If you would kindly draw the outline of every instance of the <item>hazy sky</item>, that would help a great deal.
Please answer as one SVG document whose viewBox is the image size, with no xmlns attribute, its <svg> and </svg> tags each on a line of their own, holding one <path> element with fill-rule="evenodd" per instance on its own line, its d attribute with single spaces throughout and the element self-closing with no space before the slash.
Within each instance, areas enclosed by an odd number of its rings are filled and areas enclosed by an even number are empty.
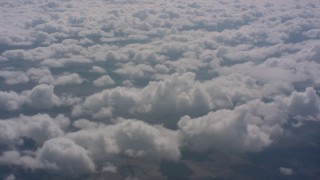
<svg viewBox="0 0 320 180">
<path fill-rule="evenodd" d="M 320 2 L 316 0 L 273 0 L 237 0 L 233 1 L 221 0 L 167 0 L 163 1 L 147 0 L 0 0 L 0 162 L 0 179 L 24 179 L 18 172 L 3 169 L 11 166 L 38 171 L 77 177 L 105 172 L 116 173 L 119 162 L 126 158 L 138 159 L 158 163 L 162 160 L 180 161 L 182 151 L 204 152 L 216 150 L 234 153 L 259 152 L 270 146 L 292 128 L 299 128 L 306 122 L 313 121 L 318 122 L 320 117 Z M 286 175 L 294 174 L 292 169 L 279 164 L 280 172 Z"/>
</svg>

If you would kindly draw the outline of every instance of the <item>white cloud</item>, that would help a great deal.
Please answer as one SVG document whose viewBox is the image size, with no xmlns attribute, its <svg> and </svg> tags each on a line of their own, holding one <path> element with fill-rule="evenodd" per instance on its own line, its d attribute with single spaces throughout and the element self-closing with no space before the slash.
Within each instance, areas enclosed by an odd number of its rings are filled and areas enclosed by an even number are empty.
<svg viewBox="0 0 320 180">
<path fill-rule="evenodd" d="M 77 145 L 71 140 L 67 138 L 60 137 L 56 137 L 48 140 L 44 142 L 43 146 L 35 152 L 26 153 L 22 154 L 18 151 L 5 151 L 0 157 L 0 164 L 20 166 L 33 170 L 42 169 L 48 170 L 52 172 L 61 173 L 71 176 L 77 177 L 77 176 L 85 174 L 94 173 L 95 171 L 95 165 L 92 160 L 89 156 L 87 151 L 82 147 Z M 108 170 L 112 170 L 110 165 Z"/>
<path fill-rule="evenodd" d="M 115 70 L 116 73 L 131 79 L 143 78 L 150 77 L 150 73 L 151 75 L 154 71 L 154 70 L 151 66 L 144 64 L 135 65 L 131 63 L 126 63 L 128 64 L 123 64 L 120 69 Z"/>
<path fill-rule="evenodd" d="M 29 106 L 39 109 L 49 109 L 56 106 L 60 106 L 61 102 L 59 97 L 54 94 L 54 87 L 51 85 L 42 84 L 33 88 L 29 93 L 27 102 Z"/>
<path fill-rule="evenodd" d="M 103 167 L 102 171 L 104 172 L 108 172 L 115 173 L 117 172 L 117 168 L 113 165 L 111 164 L 107 164 L 107 165 Z"/>
<path fill-rule="evenodd" d="M 176 160 L 180 157 L 180 138 L 177 132 L 165 128 L 161 126 L 153 126 L 141 121 L 133 120 L 125 120 L 123 119 L 112 125 L 103 125 L 105 124 L 82 126 L 84 129 L 65 135 L 69 138 L 73 140 L 78 144 L 88 150 L 95 161 L 102 161 L 105 159 L 111 159 L 115 156 L 121 154 L 131 157 L 153 160 L 159 160 L 163 159 Z M 76 124 L 79 128 L 79 124 L 77 121 Z"/>
<path fill-rule="evenodd" d="M 6 84 L 11 84 L 9 85 L 14 84 L 25 83 L 29 81 L 29 79 L 24 73 L 17 71 L 0 71 L 0 77 L 4 78 Z"/>
<path fill-rule="evenodd" d="M 39 161 L 49 163 L 55 165 L 59 171 L 69 174 L 77 176 L 82 174 L 93 173 L 95 170 L 95 165 L 89 156 L 87 150 L 77 144 L 71 140 L 63 137 L 59 137 L 57 138 L 53 138 L 45 142 L 42 147 L 39 151 L 36 157 Z"/>
<path fill-rule="evenodd" d="M 115 109 L 120 112 L 126 113 L 130 113 L 133 109 L 137 102 L 137 98 L 138 98 L 136 94 L 139 90 L 133 89 L 129 92 L 126 88 L 118 87 L 113 89 L 109 90 L 108 89 L 101 92 L 88 97 L 86 99 L 83 104 L 74 107 L 72 114 L 76 116 L 81 114 L 86 113 L 92 114 L 97 113 L 103 108 L 113 107 Z"/>
<path fill-rule="evenodd" d="M 112 78 L 108 75 L 104 75 L 99 78 L 93 81 L 93 85 L 99 87 L 107 86 L 110 85 L 114 85 L 115 83 Z"/>
<path fill-rule="evenodd" d="M 60 85 L 77 84 L 81 84 L 84 80 L 78 75 L 80 74 L 74 73 L 70 74 L 67 74 L 58 76 L 54 83 L 56 85 Z"/>
<path fill-rule="evenodd" d="M 25 95 L 22 95 L 12 91 L 7 92 L 3 91 L 0 91 L 0 99 L 1 103 L 0 105 L 0 109 L 4 109 L 5 110 L 11 111 L 15 110 L 20 109 L 20 108 L 25 102 L 27 98 Z"/>
<path fill-rule="evenodd" d="M 87 97 L 83 103 L 74 108 L 74 115 L 78 115 L 82 113 L 93 114 L 97 113 L 103 108 L 113 108 L 116 114 L 137 114 L 152 113 L 155 115 L 165 114 L 176 115 L 178 116 L 187 114 L 194 115 L 200 115 L 214 109 L 227 108 L 231 108 L 238 104 L 242 104 L 259 96 L 259 87 L 256 85 L 254 80 L 247 77 L 233 76 L 224 77 L 202 82 L 197 81 L 194 73 L 186 73 L 184 74 L 174 74 L 161 81 L 151 81 L 148 85 L 141 89 L 120 87 L 105 90 Z"/>
<path fill-rule="evenodd" d="M 0 109 L 12 118 L 0 120 L 0 141 L 3 145 L 0 161 L 2 165 L 14 165 L 34 169 L 58 170 L 58 173 L 82 174 L 100 171 L 116 172 L 119 158 L 165 159 L 176 160 L 180 157 L 181 148 L 202 151 L 217 149 L 240 152 L 259 151 L 270 145 L 286 130 L 290 131 L 290 124 L 297 127 L 307 120 L 313 120 L 315 124 L 320 116 L 320 102 L 318 92 L 320 87 L 319 40 L 319 4 L 317 0 L 296 1 L 284 0 L 265 0 L 257 2 L 253 0 L 225 1 L 187 0 L 183 1 L 105 0 L 79 1 L 74 0 L 62 1 L 58 0 L 40 1 L 35 0 L 21 1 L 14 0 L 1 3 L 0 8 L 0 42 L 1 80 L 5 83 L 0 92 Z M 49 111 L 53 114 L 59 114 L 62 109 L 64 114 L 88 119 L 74 120 L 74 128 L 67 128 L 71 120 L 61 114 L 55 118 L 44 114 L 34 115 Z M 22 151 L 25 137 L 36 141 L 37 152 Z M 292 174 L 293 169 L 282 167 L 279 170 Z M 173 127 L 178 126 L 174 131 L 152 123 Z M 27 110 L 30 116 L 16 115 Z M 133 118 L 123 120 L 119 117 Z M 98 87 L 92 89 L 92 84 Z"/>
<path fill-rule="evenodd" d="M 320 116 L 320 99 L 315 90 L 311 87 L 310 87 L 305 90 L 305 92 L 293 92 L 288 100 L 288 106 L 290 115 L 291 115 L 301 120 L 305 119 L 310 120 L 318 120 Z"/>
<path fill-rule="evenodd" d="M 282 126 L 288 119 L 286 109 L 281 108 L 278 104 L 272 103 L 266 104 L 259 101 L 253 101 L 237 107 L 233 110 L 227 110 L 225 109 L 211 112 L 204 116 L 197 118 L 192 118 L 189 116 L 182 117 L 178 124 L 179 127 L 186 141 L 192 149 L 199 151 L 205 151 L 211 149 L 215 149 L 234 152 L 235 151 L 260 151 L 265 147 L 271 144 L 274 138 L 280 135 L 283 131 Z"/>
<path fill-rule="evenodd" d="M 2 53 L 2 56 L 8 59 L 9 60 L 30 60 L 32 58 L 31 54 L 24 50 L 20 49 L 16 50 L 8 50 Z"/>
<path fill-rule="evenodd" d="M 91 70 L 89 71 L 102 74 L 106 73 L 106 70 L 101 67 L 97 66 L 92 66 Z"/>
<path fill-rule="evenodd" d="M 281 174 L 288 176 L 292 175 L 294 173 L 293 169 L 285 167 L 280 167 L 279 170 Z"/>
<path fill-rule="evenodd" d="M 100 125 L 95 122 L 90 121 L 86 119 L 80 119 L 78 120 L 73 122 L 73 126 L 79 129 L 92 128 L 97 127 Z"/>
<path fill-rule="evenodd" d="M 0 137 L 0 144 L 3 146 L 8 146 L 17 144 L 22 143 L 21 141 L 23 137 L 31 138 L 35 141 L 40 144 L 50 138 L 64 135 L 64 130 L 69 126 L 70 122 L 69 118 L 68 118 L 61 114 L 55 117 L 51 117 L 46 114 L 38 114 L 33 116 L 29 116 L 21 115 L 15 118 L 5 119 L 1 119 L 0 124 L 0 130 L 1 128 Z"/>
<path fill-rule="evenodd" d="M 44 164 L 43 164 L 32 157 L 27 155 L 20 154 L 20 152 L 16 151 L 5 151 L 0 158 L 0 164 L 6 164 L 20 166 L 33 170 L 38 169 L 42 169 L 44 166 Z M 53 166 L 49 166 L 47 167 L 53 168 Z"/>
<path fill-rule="evenodd" d="M 76 56 L 72 58 L 54 58 L 46 59 L 41 62 L 41 65 L 46 66 L 52 67 L 56 68 L 63 67 L 69 64 L 88 64 L 92 62 L 90 59 L 85 58 L 81 56 Z"/>
<path fill-rule="evenodd" d="M 50 69 L 46 67 L 43 67 L 39 68 L 29 68 L 25 74 L 31 80 L 40 84 L 51 84 L 56 86 L 73 85 L 77 84 L 81 84 L 85 81 L 79 74 L 75 73 L 65 73 L 54 75 L 52 74 Z"/>
<path fill-rule="evenodd" d="M 43 67 L 41 68 L 31 68 L 27 70 L 26 74 L 30 79 L 39 83 L 42 84 L 46 83 L 47 84 L 53 84 L 54 80 L 54 78 L 50 70 L 50 69 Z"/>
<path fill-rule="evenodd" d="M 70 95 L 66 95 L 59 97 L 54 93 L 54 85 L 41 84 L 34 87 L 30 90 L 26 90 L 21 92 L 22 93 L 17 93 L 12 91 L 6 92 L 8 91 L 0 91 L 0 99 L 2 103 L 0 105 L 0 109 L 8 111 L 14 111 L 22 109 L 25 105 L 32 108 L 40 110 L 49 109 L 56 107 L 66 106 L 70 106 L 80 102 L 80 98 L 71 97 Z"/>
</svg>

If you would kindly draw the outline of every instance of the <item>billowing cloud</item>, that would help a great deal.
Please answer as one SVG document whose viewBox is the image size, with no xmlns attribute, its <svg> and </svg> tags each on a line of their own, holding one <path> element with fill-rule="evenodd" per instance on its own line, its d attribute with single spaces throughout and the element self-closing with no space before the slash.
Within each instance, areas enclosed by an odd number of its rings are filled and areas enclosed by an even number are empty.
<svg viewBox="0 0 320 180">
<path fill-rule="evenodd" d="M 52 84 L 55 80 L 50 70 L 50 69 L 42 67 L 43 68 L 30 68 L 26 73 L 28 77 L 32 80 L 41 84 Z"/>
<path fill-rule="evenodd" d="M 87 97 L 83 103 L 79 106 L 75 107 L 73 114 L 78 116 L 81 112 L 84 113 L 93 114 L 98 112 L 105 108 L 111 108 L 117 113 L 128 113 L 134 114 L 138 113 L 157 114 L 181 115 L 185 114 L 194 115 L 204 114 L 212 110 L 223 108 L 231 108 L 236 105 L 244 103 L 259 96 L 259 87 L 255 85 L 255 82 L 248 77 L 242 77 L 232 76 L 225 78 L 219 78 L 212 80 L 201 82 L 195 79 L 196 78 L 194 73 L 186 73 L 181 75 L 177 74 L 168 77 L 164 80 L 156 82 L 151 82 L 142 89 L 121 87 L 105 90 Z"/>
<path fill-rule="evenodd" d="M 253 101 L 247 104 L 239 106 L 232 110 L 219 110 L 215 112 L 211 112 L 204 116 L 197 118 L 192 118 L 188 116 L 182 117 L 178 124 L 185 139 L 193 149 L 200 151 L 205 151 L 211 149 L 217 149 L 227 151 L 259 151 L 271 144 L 274 138 L 282 133 L 282 126 L 288 119 L 285 109 L 281 109 L 278 105 L 272 103 L 268 104 L 258 101 Z"/>
<path fill-rule="evenodd" d="M 288 103 L 290 114 L 293 116 L 302 116 L 305 118 L 311 118 L 318 119 L 320 111 L 320 99 L 316 92 L 313 88 L 310 87 L 305 90 L 305 92 L 295 92 L 291 95 Z"/>
<path fill-rule="evenodd" d="M 106 70 L 101 67 L 97 66 L 92 66 L 91 70 L 89 71 L 103 74 L 106 73 Z"/>
<path fill-rule="evenodd" d="M 12 71 L 0 71 L 0 77 L 2 77 L 5 81 L 6 84 L 14 84 L 25 83 L 29 81 L 29 79 L 24 73 Z"/>
<path fill-rule="evenodd" d="M 135 120 L 128 120 L 120 119 L 117 123 L 113 125 L 95 124 L 97 125 L 91 124 L 87 121 L 75 122 L 75 125 L 82 128 L 82 129 L 76 132 L 67 134 L 67 137 L 74 140 L 75 142 L 89 151 L 94 160 L 99 161 L 106 159 L 113 159 L 115 155 L 122 154 L 131 157 L 142 158 L 152 160 L 162 160 L 160 159 L 177 160 L 180 156 L 180 147 L 181 143 L 179 135 L 177 132 L 170 130 L 158 125 L 156 126 L 150 125 L 144 122 Z"/>
<path fill-rule="evenodd" d="M 294 1 L 286 0 L 263 0 L 258 2 L 251 0 L 225 1 L 187 0 L 183 1 L 105 0 L 79 1 L 72 0 L 64 1 L 54 0 L 46 1 L 30 0 L 23 2 L 13 0 L 0 3 L 0 14 L 2 20 L 0 24 L 0 80 L 3 84 L 0 88 L 0 167 L 19 167 L 75 177 L 85 176 L 94 179 L 101 173 L 116 175 L 123 174 L 121 167 L 125 162 L 140 164 L 151 163 L 155 166 L 162 160 L 181 161 L 194 169 L 196 165 L 203 166 L 183 158 L 184 152 L 212 152 L 216 150 L 229 153 L 261 152 L 285 135 L 291 137 L 296 129 L 309 123 L 318 123 L 320 116 L 320 63 L 319 43 L 320 33 L 320 6 L 317 0 Z M 278 163 L 280 173 L 289 175 L 306 172 L 304 170 L 287 168 Z M 21 178 L 17 169 L 0 174 L 1 178 Z"/>
<path fill-rule="evenodd" d="M 0 109 L 2 109 L 10 111 L 16 110 L 20 108 L 25 102 L 27 98 L 23 95 L 21 95 L 15 92 L 11 91 L 8 92 L 4 91 L 0 91 L 0 101 L 1 99 Z"/>
<path fill-rule="evenodd" d="M 24 105 L 26 105 L 32 108 L 41 110 L 42 109 L 50 109 L 56 107 L 65 106 L 69 106 L 78 102 L 79 102 L 79 98 L 67 97 L 69 96 L 58 97 L 54 92 L 54 85 L 41 84 L 34 87 L 34 88 L 30 90 L 22 91 L 21 93 L 17 93 L 12 91 L 6 92 L 8 91 L 0 91 L 0 99 L 2 102 L 1 106 L 0 104 L 0 109 L 1 109 L 9 111 L 13 111 L 21 109 Z"/>
<path fill-rule="evenodd" d="M 55 80 L 55 85 L 59 85 L 74 84 L 80 84 L 84 81 L 83 80 L 78 74 L 74 73 L 70 74 L 68 74 L 57 77 L 56 82 Z"/>
<path fill-rule="evenodd" d="M 64 130 L 69 126 L 70 122 L 69 118 L 68 118 L 61 114 L 55 117 L 51 117 L 46 114 L 38 114 L 33 116 L 29 116 L 21 115 L 15 118 L 5 119 L 1 119 L 0 124 L 0 130 L 1 128 L 0 137 L 0 142 L 1 146 L 6 146 L 17 145 L 23 143 L 23 138 L 28 138 L 32 139 L 39 144 L 40 144 L 49 139 L 55 137 L 61 136 L 65 133 Z"/>
<path fill-rule="evenodd" d="M 21 154 L 19 151 L 5 151 L 0 157 L 0 164 L 14 165 L 19 166 L 30 169 L 34 170 L 39 169 L 41 169 L 45 167 L 42 163 L 31 156 Z M 47 167 L 52 167 L 53 169 L 53 166 L 49 166 Z"/>
<path fill-rule="evenodd" d="M 78 175 L 82 174 L 91 173 L 95 171 L 95 166 L 94 164 L 88 155 L 88 152 L 82 147 L 77 144 L 71 140 L 66 138 L 59 137 L 55 138 L 49 140 L 45 142 L 43 146 L 39 151 L 36 158 L 40 161 L 49 163 L 55 165 L 59 171 L 69 174 L 74 175 Z"/>
<path fill-rule="evenodd" d="M 44 109 L 49 109 L 55 106 L 59 106 L 61 102 L 60 103 L 60 98 L 54 94 L 54 88 L 55 87 L 43 84 L 37 86 L 31 90 L 29 96 L 28 94 L 28 98 L 27 103 L 32 107 L 39 109 L 46 108 Z"/>
<path fill-rule="evenodd" d="M 99 87 L 107 86 L 110 85 L 114 85 L 115 83 L 110 76 L 106 75 L 104 75 L 102 76 L 94 81 L 93 80 L 93 85 Z"/>
</svg>

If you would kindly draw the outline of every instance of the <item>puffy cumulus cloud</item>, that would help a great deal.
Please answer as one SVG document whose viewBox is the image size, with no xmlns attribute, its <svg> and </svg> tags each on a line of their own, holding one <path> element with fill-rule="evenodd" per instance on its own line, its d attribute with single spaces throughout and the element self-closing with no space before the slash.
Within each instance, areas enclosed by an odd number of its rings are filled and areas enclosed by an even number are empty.
<svg viewBox="0 0 320 180">
<path fill-rule="evenodd" d="M 153 158 L 177 160 L 180 156 L 179 144 L 179 139 L 178 135 L 174 132 L 170 130 L 166 129 L 162 127 L 151 126 L 145 123 L 137 121 L 132 121 L 128 120 L 118 124 L 118 129 L 115 133 L 114 136 L 121 151 L 125 154 L 132 157 L 142 157 L 147 158 L 149 157 Z"/>
<path fill-rule="evenodd" d="M 79 146 L 73 141 L 67 138 L 61 137 L 55 137 L 57 138 L 52 138 L 44 142 L 43 146 L 34 152 L 21 153 L 18 151 L 4 151 L 0 157 L 0 164 L 9 165 L 20 166 L 34 171 L 39 169 L 43 170 L 47 170 L 51 172 L 57 173 L 64 174 L 68 176 L 77 177 L 84 174 L 95 173 L 95 165 L 92 160 L 88 155 L 88 153 L 83 147 Z"/>
<path fill-rule="evenodd" d="M 257 91 L 259 95 L 254 97 L 266 97 L 272 99 L 278 95 L 289 95 L 295 88 L 295 84 L 306 81 L 308 77 L 299 73 L 299 74 L 294 73 L 291 69 L 285 69 L 265 63 L 258 65 L 253 64 L 255 63 L 247 62 L 249 63 L 244 63 L 231 67 L 224 67 L 219 69 L 220 73 L 225 75 L 236 74 L 231 72 L 237 72 L 237 76 L 245 77 L 249 80 L 250 78 L 252 83 L 257 87 L 258 91 Z"/>
<path fill-rule="evenodd" d="M 54 82 L 54 78 L 49 68 L 42 67 L 40 68 L 32 68 L 28 69 L 26 73 L 25 74 L 33 81 L 37 82 L 41 84 L 52 84 Z"/>
<path fill-rule="evenodd" d="M 3 58 L 7 60 L 15 61 L 22 60 L 27 60 L 35 62 L 40 62 L 42 65 L 52 67 L 63 67 L 66 65 L 77 63 L 90 63 L 91 61 L 90 59 L 86 58 L 85 53 L 86 53 L 86 49 L 80 45 L 77 45 L 81 42 L 75 41 L 77 42 L 65 40 L 62 44 L 53 43 L 48 45 L 49 46 L 38 47 L 31 49 L 21 49 L 5 50 L 2 54 Z"/>
<path fill-rule="evenodd" d="M 5 81 L 6 84 L 14 84 L 25 83 L 29 81 L 29 79 L 24 73 L 17 71 L 0 71 L 0 77 L 2 77 Z"/>
<path fill-rule="evenodd" d="M 93 81 L 93 85 L 99 87 L 107 86 L 110 85 L 114 85 L 115 83 L 112 78 L 108 75 L 104 75 L 99 78 Z"/>
<path fill-rule="evenodd" d="M 42 67 L 38 68 L 32 68 L 28 69 L 26 73 L 24 73 L 30 80 L 36 82 L 40 84 L 51 84 L 56 86 L 73 85 L 82 84 L 85 80 L 79 74 L 75 73 L 65 73 L 54 75 L 52 73 L 50 69 L 46 67 Z"/>
<path fill-rule="evenodd" d="M 22 49 L 17 49 L 19 50 L 8 50 L 2 53 L 2 56 L 7 60 L 30 60 L 32 59 L 32 55 L 27 51 Z"/>
<path fill-rule="evenodd" d="M 34 170 L 38 169 L 42 169 L 46 166 L 37 160 L 33 157 L 29 155 L 26 155 L 22 154 L 18 151 L 5 151 L 0 157 L 0 164 L 20 166 L 25 168 L 28 169 Z M 50 168 L 54 168 L 54 166 L 47 165 L 49 166 L 46 167 Z"/>
<path fill-rule="evenodd" d="M 81 115 L 82 114 L 92 114 L 107 110 L 112 112 L 114 108 L 119 112 L 124 113 L 129 113 L 135 110 L 134 109 L 134 108 L 137 103 L 137 98 L 138 89 L 136 89 L 132 88 L 129 92 L 127 88 L 120 87 L 116 87 L 116 88 L 109 90 L 105 90 L 99 93 L 97 93 L 86 98 L 86 100 L 82 103 L 78 105 L 73 108 L 72 115 L 77 116 Z"/>
<path fill-rule="evenodd" d="M 319 97 L 314 89 L 309 87 L 303 92 L 298 92 L 294 91 L 290 96 L 279 96 L 275 98 L 275 100 L 267 103 L 259 100 L 254 100 L 238 106 L 231 110 L 225 109 L 210 112 L 206 115 L 197 118 L 193 118 L 189 116 L 183 116 L 177 124 L 183 135 L 184 139 L 188 146 L 197 151 L 205 151 L 211 149 L 215 149 L 231 151 L 261 151 L 264 147 L 268 146 L 280 135 L 285 131 L 285 125 L 289 123 L 295 126 L 300 126 L 305 120 L 317 120 L 319 117 Z M 298 119 L 298 123 L 294 121 Z"/>
<path fill-rule="evenodd" d="M 87 64 L 93 62 L 89 59 L 87 59 L 83 57 L 79 56 L 76 56 L 72 58 L 54 58 L 43 60 L 40 65 L 52 67 L 56 68 L 63 67 L 69 64 Z"/>
<path fill-rule="evenodd" d="M 160 81 L 151 81 L 148 85 L 141 89 L 136 88 L 118 87 L 112 89 L 108 89 L 98 93 L 86 97 L 85 101 L 74 108 L 73 115 L 90 114 L 92 115 L 109 110 L 113 113 L 118 114 L 129 114 L 133 115 L 144 114 L 161 115 L 165 114 L 170 115 L 179 116 L 187 114 L 192 115 L 202 115 L 212 110 L 215 110 L 223 108 L 231 108 L 239 104 L 245 103 L 260 96 L 259 88 L 256 84 L 255 80 L 249 77 L 233 76 L 233 75 L 201 82 L 201 81 L 196 80 L 196 75 L 193 73 L 186 73 L 182 74 L 174 74 Z"/>
<path fill-rule="evenodd" d="M 109 125 L 101 124 L 93 124 L 85 120 L 81 120 L 81 122 L 75 122 L 75 126 L 83 128 L 76 132 L 69 133 L 65 136 L 75 141 L 79 145 L 83 147 L 89 151 L 92 158 L 96 161 L 112 160 L 117 155 L 123 154 L 129 157 L 140 158 L 152 160 L 162 160 L 160 159 L 177 160 L 180 156 L 180 148 L 181 140 L 178 133 L 172 130 L 170 130 L 158 125 L 150 125 L 142 121 L 134 120 L 128 120 L 120 119 L 114 124 Z"/>
<path fill-rule="evenodd" d="M 93 67 L 89 70 L 92 72 L 99 73 L 103 74 L 106 73 L 106 70 L 101 67 L 97 66 L 91 66 Z"/>
<path fill-rule="evenodd" d="M 290 123 L 294 125 L 300 125 L 306 120 L 317 120 L 319 117 L 319 97 L 313 88 L 308 88 L 303 92 L 294 92 L 289 96 L 285 97 L 279 96 L 273 101 L 268 103 L 257 100 L 250 101 L 244 104 L 237 106 L 232 110 L 224 109 L 210 112 L 206 115 L 197 118 L 193 118 L 189 116 L 182 117 L 178 123 L 178 126 L 187 145 L 193 149 L 199 151 L 205 151 L 211 149 L 215 149 L 231 151 L 260 151 L 265 147 L 270 145 L 278 136 L 282 134 L 285 129 L 284 125 Z M 292 118 L 298 120 L 298 124 L 294 121 L 288 121 Z"/>
<path fill-rule="evenodd" d="M 116 72 L 116 73 L 131 79 L 137 79 L 149 77 L 153 74 L 154 70 L 150 65 L 142 64 L 135 65 L 131 63 L 125 63 L 127 64 L 123 64 L 122 67 L 114 71 Z"/>
<path fill-rule="evenodd" d="M 2 103 L 0 106 L 0 109 L 8 111 L 13 111 L 22 109 L 25 104 L 29 107 L 40 110 L 46 109 L 50 109 L 56 107 L 65 106 L 69 106 L 77 103 L 81 100 L 79 98 L 69 97 L 71 96 L 66 96 L 58 97 L 54 92 L 54 85 L 41 84 L 34 87 L 30 90 L 26 90 L 19 93 L 12 91 L 6 92 L 8 91 L 0 91 L 0 99 Z"/>
<path fill-rule="evenodd" d="M 60 85 L 75 84 L 80 84 L 84 81 L 78 74 L 74 73 L 70 74 L 69 74 L 58 76 L 54 83 L 56 85 Z"/>
<path fill-rule="evenodd" d="M 70 123 L 70 119 L 61 114 L 55 117 L 51 117 L 46 114 L 38 114 L 33 116 L 29 116 L 21 115 L 15 118 L 5 119 L 1 119 L 0 124 L 0 130 L 1 128 L 0 136 L 0 140 L 1 146 L 9 146 L 23 144 L 23 138 L 28 138 L 32 139 L 39 144 L 41 144 L 45 141 L 50 138 L 56 137 L 64 135 L 64 132 Z"/>
<path fill-rule="evenodd" d="M 221 89 L 213 82 L 202 83 L 196 80 L 195 79 L 196 74 L 192 73 L 186 73 L 181 75 L 175 74 L 170 77 L 162 81 L 156 82 L 152 82 L 147 86 L 143 90 L 144 93 L 142 99 L 143 99 L 142 103 L 144 106 L 146 111 L 150 111 L 156 113 L 165 113 L 169 114 L 172 112 L 179 114 L 196 114 L 197 112 L 202 113 L 211 109 L 220 108 L 225 107 L 223 108 L 231 107 L 232 103 L 227 95 L 223 94 Z"/>
<path fill-rule="evenodd" d="M 287 105 L 289 110 L 290 115 L 298 119 L 303 120 L 307 119 L 308 120 L 318 120 L 320 116 L 320 100 L 319 96 L 313 87 L 309 87 L 303 92 L 293 92 L 290 97 L 287 101 Z"/>
<path fill-rule="evenodd" d="M 110 164 L 107 164 L 107 165 L 103 167 L 102 171 L 104 172 L 108 172 L 115 173 L 117 172 L 117 168 L 112 164 L 108 163 Z"/>
<path fill-rule="evenodd" d="M 211 112 L 204 116 L 196 118 L 192 118 L 189 116 L 182 117 L 178 124 L 188 146 L 197 151 L 205 151 L 211 149 L 216 149 L 234 152 L 243 151 L 260 151 L 265 147 L 271 144 L 273 140 L 283 132 L 282 126 L 287 122 L 288 118 L 286 109 L 275 103 L 264 103 L 260 101 L 252 101 L 246 104 L 238 106 L 232 110 L 227 110 L 225 109 Z"/>
<path fill-rule="evenodd" d="M 20 108 L 25 102 L 27 98 L 25 95 L 22 95 L 12 91 L 7 92 L 5 91 L 0 91 L 0 99 L 1 103 L 0 105 L 0 109 L 11 111 L 15 110 L 20 109 Z"/>
<path fill-rule="evenodd" d="M 54 94 L 54 87 L 51 85 L 42 84 L 33 88 L 28 96 L 28 98 L 27 102 L 29 106 L 39 109 L 49 109 L 55 106 L 59 106 L 61 102 L 60 103 L 60 98 Z"/>
<path fill-rule="evenodd" d="M 318 92 L 320 87 L 319 42 L 320 6 L 317 0 L 296 1 L 282 0 L 265 0 L 257 2 L 253 0 L 224 1 L 188 0 L 183 1 L 103 0 L 80 1 L 70 0 L 66 1 L 54 0 L 44 1 L 32 0 L 24 1 L 13 0 L 1 2 L 0 9 L 1 22 L 0 37 L 1 68 L 0 77 L 5 84 L 0 92 L 0 109 L 12 118 L 1 120 L 1 141 L 5 150 L 1 150 L 1 164 L 27 167 L 33 169 L 48 169 L 63 173 L 80 174 L 93 173 L 101 171 L 115 172 L 118 158 L 167 159 L 178 160 L 181 148 L 198 151 L 217 149 L 240 152 L 259 151 L 270 145 L 285 131 L 289 131 L 292 125 L 297 127 L 307 120 L 317 121 L 319 117 L 319 97 Z M 74 127 L 66 129 L 69 119 L 62 125 L 57 118 L 31 114 L 51 110 L 51 114 L 59 114 L 62 109 L 67 115 L 72 108 L 71 115 L 94 120 L 81 119 L 74 122 Z M 34 140 L 38 150 L 30 153 L 22 150 L 29 138 Z M 15 113 L 28 111 L 31 115 L 15 117 Z M 144 120 L 120 120 L 119 117 Z M 176 130 L 169 130 L 165 128 L 173 125 Z M 24 90 L 34 84 L 38 84 L 32 88 Z M 164 127 L 153 124 L 164 124 Z"/>
<path fill-rule="evenodd" d="M 89 156 L 87 150 L 82 147 L 78 145 L 73 141 L 67 138 L 58 137 L 56 138 L 52 138 L 45 142 L 37 154 L 36 159 L 41 162 L 45 162 L 56 166 L 58 171 L 68 174 L 75 175 L 77 176 L 82 174 L 93 173 L 95 170 L 95 166 L 93 162 Z"/>
<path fill-rule="evenodd" d="M 22 83 L 32 82 L 36 82 L 40 84 L 50 84 L 58 86 L 68 85 L 81 84 L 85 81 L 79 74 L 75 73 L 65 73 L 54 75 L 52 73 L 50 69 L 46 67 L 41 67 L 39 68 L 29 68 L 26 72 L 18 71 L 0 71 L 0 77 L 4 78 L 5 83 L 10 85 Z"/>
</svg>

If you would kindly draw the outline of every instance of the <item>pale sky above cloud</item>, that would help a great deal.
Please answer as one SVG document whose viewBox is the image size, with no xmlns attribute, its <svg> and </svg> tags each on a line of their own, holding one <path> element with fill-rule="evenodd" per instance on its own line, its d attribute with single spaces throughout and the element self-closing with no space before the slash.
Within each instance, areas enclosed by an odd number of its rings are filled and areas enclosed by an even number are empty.
<svg viewBox="0 0 320 180">
<path fill-rule="evenodd" d="M 0 4 L 0 64 L 0 154 L 0 166 L 16 166 L 75 176 L 98 174 L 104 172 L 118 173 L 117 167 L 124 158 L 158 162 L 162 160 L 178 161 L 183 158 L 183 151 L 206 152 L 216 150 L 234 153 L 260 152 L 271 146 L 294 126 L 298 127 L 309 121 L 319 122 L 320 112 L 320 52 L 320 3 L 316 0 L 297 1 L 281 0 L 194 1 L 116 0 L 69 1 L 51 0 L 31 0 L 23 2 L 18 0 L 3 0 Z M 277 165 L 281 174 L 294 175 L 292 169 Z M 18 175 L 0 172 L 0 178 L 19 179 Z M 28 149 L 26 138 L 36 142 L 33 149 Z"/>
</svg>

